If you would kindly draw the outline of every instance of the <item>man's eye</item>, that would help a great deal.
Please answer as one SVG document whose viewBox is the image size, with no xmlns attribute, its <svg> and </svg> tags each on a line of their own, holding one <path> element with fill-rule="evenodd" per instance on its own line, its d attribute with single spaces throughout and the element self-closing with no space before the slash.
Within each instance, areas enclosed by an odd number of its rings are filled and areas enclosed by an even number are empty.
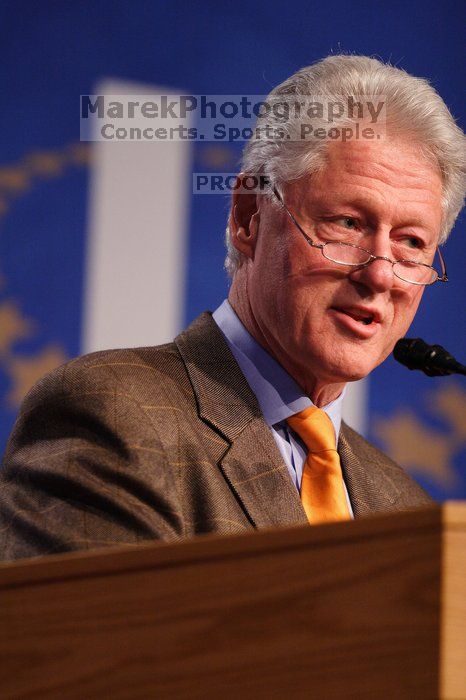
<svg viewBox="0 0 466 700">
<path fill-rule="evenodd" d="M 337 219 L 333 222 L 349 230 L 354 230 L 358 229 L 358 223 L 356 219 L 352 217 L 341 217 Z"/>
<path fill-rule="evenodd" d="M 401 240 L 400 242 L 410 248 L 419 250 L 424 248 L 424 242 L 420 239 L 416 237 L 411 236 Z"/>
</svg>

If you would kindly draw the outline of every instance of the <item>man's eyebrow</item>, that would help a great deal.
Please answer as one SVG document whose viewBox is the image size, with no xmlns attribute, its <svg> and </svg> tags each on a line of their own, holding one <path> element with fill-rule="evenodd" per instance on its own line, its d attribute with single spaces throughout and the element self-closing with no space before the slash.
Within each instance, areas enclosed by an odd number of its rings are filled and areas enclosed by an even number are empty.
<svg viewBox="0 0 466 700">
<path fill-rule="evenodd" d="M 363 214 L 367 214 L 372 218 L 377 218 L 379 207 L 372 201 L 360 196 L 348 198 L 344 196 L 340 197 L 337 192 L 333 204 L 325 204 L 323 208 L 328 210 L 329 213 L 334 211 L 337 208 L 343 210 L 347 209 L 348 211 L 353 210 Z M 422 228 L 433 232 L 433 228 L 428 218 L 425 218 L 414 213 L 404 216 L 399 216 L 399 222 L 396 222 L 393 228 L 412 227 Z"/>
</svg>

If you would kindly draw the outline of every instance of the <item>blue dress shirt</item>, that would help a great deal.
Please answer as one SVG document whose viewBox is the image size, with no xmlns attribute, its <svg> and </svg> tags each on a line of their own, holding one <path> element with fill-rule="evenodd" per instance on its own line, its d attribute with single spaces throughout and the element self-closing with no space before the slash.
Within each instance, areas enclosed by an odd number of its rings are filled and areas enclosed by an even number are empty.
<svg viewBox="0 0 466 700">
<path fill-rule="evenodd" d="M 265 351 L 249 333 L 236 315 L 228 301 L 226 299 L 213 314 L 213 318 L 222 332 L 231 351 L 257 399 L 266 423 L 270 427 L 294 485 L 299 493 L 307 451 L 305 445 L 295 433 L 289 429 L 285 420 L 290 416 L 314 404 L 292 378 L 274 358 Z M 322 408 L 330 418 L 335 430 L 336 441 L 338 441 L 341 419 L 342 402 L 345 391 L 343 391 L 338 398 Z M 346 491 L 349 506 L 351 512 L 351 505 Z"/>
</svg>

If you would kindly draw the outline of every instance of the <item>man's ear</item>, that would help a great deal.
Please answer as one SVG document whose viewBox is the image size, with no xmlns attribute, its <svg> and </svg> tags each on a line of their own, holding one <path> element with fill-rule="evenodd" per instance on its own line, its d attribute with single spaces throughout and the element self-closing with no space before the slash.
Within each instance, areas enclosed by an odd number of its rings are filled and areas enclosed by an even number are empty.
<svg viewBox="0 0 466 700">
<path fill-rule="evenodd" d="M 234 247 L 239 251 L 252 259 L 256 243 L 260 217 L 258 203 L 258 196 L 254 193 L 249 193 L 242 185 L 245 176 L 241 173 L 237 177 L 234 191 L 232 197 L 232 203 L 229 220 L 229 225 L 231 241 Z"/>
</svg>

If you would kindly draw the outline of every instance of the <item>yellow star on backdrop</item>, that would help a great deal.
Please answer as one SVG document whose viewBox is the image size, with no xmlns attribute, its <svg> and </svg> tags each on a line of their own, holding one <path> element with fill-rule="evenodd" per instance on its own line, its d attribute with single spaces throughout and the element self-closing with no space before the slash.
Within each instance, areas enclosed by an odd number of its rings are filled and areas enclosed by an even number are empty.
<svg viewBox="0 0 466 700">
<path fill-rule="evenodd" d="M 434 393 L 430 394 L 429 398 L 437 414 L 444 418 L 448 422 L 452 429 L 454 435 L 459 442 L 466 443 L 466 394 L 458 384 L 454 383 L 449 383 Z"/>
<path fill-rule="evenodd" d="M 11 352 L 11 348 L 17 341 L 30 336 L 34 327 L 33 323 L 22 315 L 18 307 L 10 300 L 0 304 L 0 356 Z"/>
<path fill-rule="evenodd" d="M 50 151 L 38 151 L 30 154 L 24 161 L 27 166 L 34 175 L 44 177 L 55 177 L 63 174 L 64 158 L 60 152 Z"/>
<path fill-rule="evenodd" d="M 455 483 L 457 478 L 451 463 L 452 457 L 456 447 L 456 441 L 448 435 L 443 434 L 423 425 L 413 413 L 407 410 L 400 410 L 391 417 L 375 419 L 375 432 L 385 445 L 387 452 L 393 460 L 410 471 L 417 472 L 434 480 L 442 485 L 451 487 Z"/>
<path fill-rule="evenodd" d="M 70 163 L 78 165 L 89 165 L 91 158 L 91 150 L 88 144 L 78 143 L 76 144 L 72 144 L 67 150 L 67 156 Z"/>
<path fill-rule="evenodd" d="M 199 157 L 200 162 L 205 166 L 209 168 L 236 168 L 237 164 L 238 155 L 233 148 L 224 145 L 215 144 L 211 145 L 207 145 L 200 150 Z"/>
<path fill-rule="evenodd" d="M 7 397 L 7 402 L 11 407 L 15 407 L 19 406 L 22 400 L 31 387 L 44 375 L 58 366 L 66 362 L 67 358 L 62 348 L 56 345 L 49 345 L 36 355 L 32 357 L 13 357 L 6 363 L 6 368 L 13 385 Z"/>
<path fill-rule="evenodd" d="M 7 190 L 16 193 L 22 192 L 28 189 L 30 185 L 30 175 L 24 168 L 18 167 L 0 167 L 0 190 Z"/>
</svg>

